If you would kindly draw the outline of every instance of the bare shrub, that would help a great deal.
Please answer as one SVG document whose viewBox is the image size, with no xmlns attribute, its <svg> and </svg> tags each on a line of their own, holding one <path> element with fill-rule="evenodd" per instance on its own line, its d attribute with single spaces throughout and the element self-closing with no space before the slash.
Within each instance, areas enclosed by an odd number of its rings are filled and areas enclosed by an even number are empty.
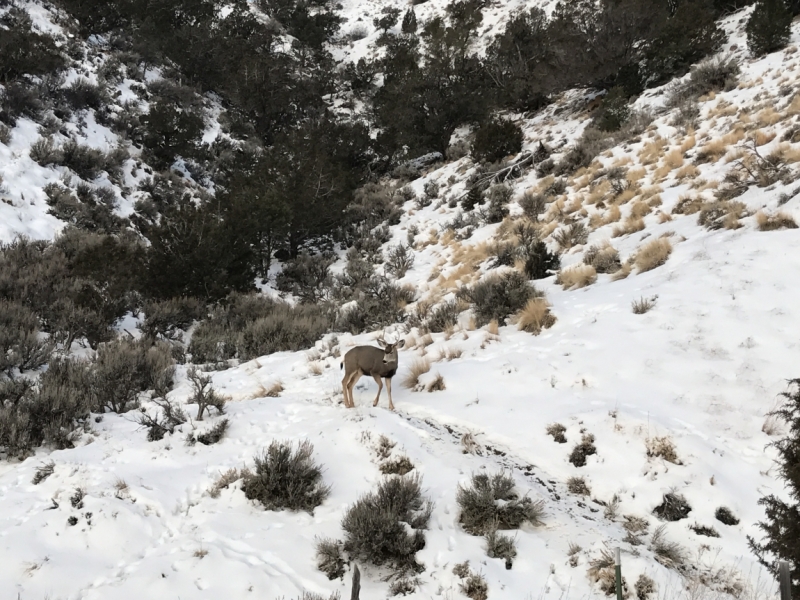
<svg viewBox="0 0 800 600">
<path fill-rule="evenodd" d="M 522 310 L 517 313 L 515 317 L 518 329 L 532 334 L 537 335 L 543 330 L 552 327 L 557 320 L 550 310 L 550 306 L 546 299 L 542 297 L 529 300 Z"/>
<path fill-rule="evenodd" d="M 331 580 L 344 577 L 345 572 L 345 566 L 346 562 L 343 555 L 342 543 L 338 541 L 327 538 L 323 538 L 318 541 L 316 547 L 316 552 L 317 568 L 322 572 Z"/>
<path fill-rule="evenodd" d="M 428 384 L 426 388 L 427 392 L 442 391 L 446 389 L 444 378 L 441 374 L 437 373 L 433 381 Z"/>
<path fill-rule="evenodd" d="M 570 477 L 567 481 L 567 488 L 569 492 L 576 495 L 587 496 L 591 495 L 591 491 L 584 477 Z"/>
<path fill-rule="evenodd" d="M 402 576 L 397 578 L 390 584 L 389 591 L 390 596 L 407 595 L 412 593 L 416 590 L 417 584 L 417 580 L 406 576 Z"/>
<path fill-rule="evenodd" d="M 553 235 L 553 240 L 557 242 L 561 251 L 565 251 L 575 246 L 582 245 L 586 243 L 588 239 L 589 231 L 582 222 L 579 221 L 562 228 Z"/>
<path fill-rule="evenodd" d="M 198 411 L 196 419 L 199 421 L 203 421 L 203 414 L 206 409 L 213 407 L 217 412 L 217 414 L 223 414 L 226 398 L 218 394 L 211 385 L 211 376 L 203 374 L 198 368 L 193 366 L 188 369 L 187 376 L 193 388 L 193 393 L 189 403 L 198 403 Z"/>
<path fill-rule="evenodd" d="M 682 567 L 687 558 L 685 549 L 679 544 L 666 539 L 666 525 L 660 525 L 654 532 L 651 538 L 650 549 L 655 555 L 656 560 L 665 567 L 678 569 Z"/>
<path fill-rule="evenodd" d="M 681 495 L 675 492 L 668 492 L 662 496 L 662 503 L 653 510 L 653 513 L 659 518 L 666 521 L 677 521 L 686 518 L 692 509 L 687 500 Z"/>
<path fill-rule="evenodd" d="M 209 490 L 209 496 L 213 498 L 218 498 L 222 489 L 227 489 L 232 484 L 241 479 L 242 475 L 238 469 L 232 468 L 224 472 L 221 472 Z"/>
<path fill-rule="evenodd" d="M 414 264 L 414 255 L 410 248 L 401 243 L 388 251 L 385 262 L 386 271 L 398 279 L 404 277 L 407 272 Z"/>
<path fill-rule="evenodd" d="M 637 253 L 635 259 L 635 264 L 639 273 L 642 273 L 656 268 L 663 265 L 669 257 L 672 251 L 672 246 L 670 242 L 667 238 L 659 238 L 641 247 Z"/>
<path fill-rule="evenodd" d="M 668 436 L 657 436 L 652 438 L 648 437 L 646 441 L 646 455 L 651 458 L 658 457 L 677 465 L 683 464 L 679 459 L 673 440 Z"/>
<path fill-rule="evenodd" d="M 738 220 L 747 215 L 746 207 L 743 203 L 734 201 L 716 201 L 716 202 L 704 204 L 698 216 L 698 223 L 710 230 L 727 229 L 736 229 L 742 226 Z"/>
<path fill-rule="evenodd" d="M 53 164 L 57 164 L 60 160 L 60 156 L 58 150 L 56 150 L 52 137 L 43 137 L 32 143 L 29 149 L 29 155 L 32 160 L 41 166 L 46 167 Z"/>
<path fill-rule="evenodd" d="M 559 423 L 554 423 L 546 426 L 546 433 L 553 437 L 554 441 L 561 443 L 566 443 L 567 439 L 565 435 L 566 427 Z"/>
<path fill-rule="evenodd" d="M 654 296 L 649 298 L 642 297 L 638 300 L 634 300 L 631 305 L 633 314 L 644 314 L 650 311 L 656 304 L 657 296 Z"/>
<path fill-rule="evenodd" d="M 472 600 L 488 600 L 488 585 L 483 575 L 468 570 L 468 574 L 463 577 L 463 581 L 460 584 L 460 589 L 463 594 Z"/>
<path fill-rule="evenodd" d="M 509 316 L 523 308 L 530 299 L 540 294 L 528 282 L 524 275 L 516 271 L 511 271 L 498 275 L 491 275 L 469 288 L 463 288 L 459 292 L 460 296 L 469 300 L 472 304 L 477 326 L 482 327 L 494 319 L 500 323 Z"/>
<path fill-rule="evenodd" d="M 614 564 L 614 558 L 609 549 L 604 548 L 600 550 L 600 555 L 590 560 L 587 574 L 593 582 L 599 584 L 600 589 L 608 596 L 614 595 L 616 582 Z M 627 591 L 627 584 L 623 576 L 622 582 L 623 596 Z"/>
<path fill-rule="evenodd" d="M 556 278 L 556 283 L 562 285 L 565 290 L 571 290 L 583 288 L 594 283 L 597 279 L 597 273 L 593 266 L 579 264 L 560 270 Z"/>
<path fill-rule="evenodd" d="M 45 480 L 54 473 L 55 465 L 54 461 L 50 461 L 41 465 L 36 468 L 36 472 L 32 480 L 32 485 L 37 485 Z"/>
<path fill-rule="evenodd" d="M 346 512 L 342 521 L 345 537 L 343 547 L 351 559 L 365 562 L 377 566 L 388 566 L 398 575 L 412 572 L 421 572 L 424 567 L 416 561 L 415 554 L 425 546 L 424 531 L 428 525 L 432 509 L 431 501 L 423 496 L 420 476 L 410 475 L 403 477 L 390 477 L 383 480 L 375 491 L 362 496 Z"/>
<path fill-rule="evenodd" d="M 574 447 L 569 456 L 569 462 L 578 467 L 586 466 L 586 457 L 597 454 L 597 450 L 594 444 L 594 436 L 591 434 L 584 434 L 581 442 Z"/>
<path fill-rule="evenodd" d="M 527 496 L 520 497 L 515 491 L 515 485 L 512 478 L 503 472 L 491 476 L 484 474 L 473 474 L 471 485 L 466 487 L 459 485 L 456 499 L 461 509 L 460 522 L 465 530 L 472 535 L 483 535 L 495 529 L 518 529 L 523 522 L 535 524 L 541 523 L 544 505 L 543 501 L 533 501 Z"/>
<path fill-rule="evenodd" d="M 173 434 L 176 428 L 185 423 L 188 419 L 185 413 L 177 404 L 165 399 L 154 399 L 153 401 L 157 408 L 154 414 L 147 412 L 142 412 L 138 417 L 138 423 L 148 430 L 147 440 L 152 442 L 161 440 L 168 434 Z"/>
<path fill-rule="evenodd" d="M 424 322 L 426 328 L 435 333 L 439 333 L 453 327 L 457 324 L 460 313 L 467 308 L 463 301 L 456 300 L 452 300 L 443 303 L 432 309 Z"/>
<path fill-rule="evenodd" d="M 760 231 L 773 231 L 781 229 L 794 229 L 798 227 L 792 216 L 782 212 L 778 212 L 771 215 L 761 211 L 756 214 L 757 225 Z"/>
<path fill-rule="evenodd" d="M 715 518 L 719 521 L 726 525 L 733 526 L 737 525 L 740 521 L 729 508 L 724 506 L 721 506 L 716 509 L 715 514 Z"/>
<path fill-rule="evenodd" d="M 407 456 L 403 456 L 392 459 L 388 459 L 382 462 L 379 467 L 382 474 L 387 475 L 398 475 L 403 476 L 416 468 Z"/>
<path fill-rule="evenodd" d="M 46 364 L 54 347 L 53 342 L 42 338 L 39 331 L 39 320 L 34 312 L 20 303 L 0 299 L 0 376 L 4 373 L 8 378 L 13 378 L 17 372 L 21 372 L 37 369 Z"/>
<path fill-rule="evenodd" d="M 244 473 L 242 488 L 247 498 L 261 503 L 266 510 L 281 510 L 286 509 L 294 511 L 302 510 L 313 514 L 313 510 L 322 503 L 329 494 L 330 488 L 323 483 L 322 470 L 313 460 L 313 445 L 307 441 L 301 441 L 295 449 L 292 443 L 273 441 L 263 454 L 255 457 L 255 472 Z"/>
<path fill-rule="evenodd" d="M 599 246 L 595 245 L 590 247 L 584 254 L 583 260 L 584 264 L 591 266 L 595 269 L 597 273 L 614 273 L 620 269 L 621 265 L 618 251 L 607 242 Z"/>
<path fill-rule="evenodd" d="M 529 192 L 525 192 L 518 202 L 526 217 L 535 222 L 539 220 L 539 216 L 545 212 L 547 203 L 547 197 L 543 194 L 538 194 Z"/>
<path fill-rule="evenodd" d="M 284 388 L 283 384 L 279 379 L 270 385 L 266 390 L 265 397 L 279 397 L 281 392 L 283 392 L 285 388 Z"/>
<path fill-rule="evenodd" d="M 736 86 L 740 68 L 737 58 L 729 56 L 712 58 L 702 61 L 693 67 L 688 78 L 671 86 L 668 92 L 666 103 L 667 108 L 680 107 L 688 101 L 693 100 L 711 91 L 732 89 Z"/>
<path fill-rule="evenodd" d="M 513 561 L 517 554 L 514 537 L 502 534 L 495 530 L 490 530 L 485 536 L 487 556 L 490 558 L 500 558 L 504 560 L 506 569 L 509 570 L 513 567 Z"/>
<path fill-rule="evenodd" d="M 701 536 L 719 538 L 720 535 L 713 527 L 701 525 L 696 523 L 688 527 L 696 534 Z"/>
<path fill-rule="evenodd" d="M 636 582 L 634 587 L 637 599 L 638 600 L 648 600 L 648 598 L 656 592 L 656 585 L 652 578 L 644 574 L 640 574 Z"/>
<path fill-rule="evenodd" d="M 204 445 L 212 445 L 218 443 L 224 436 L 227 431 L 229 424 L 229 420 L 226 418 L 219 421 L 210 429 L 197 435 L 194 439 Z"/>
<path fill-rule="evenodd" d="M 410 389 L 416 389 L 419 385 L 419 380 L 420 376 L 430 371 L 430 362 L 426 359 L 416 359 L 410 364 L 408 373 L 402 383 L 403 387 Z"/>
</svg>

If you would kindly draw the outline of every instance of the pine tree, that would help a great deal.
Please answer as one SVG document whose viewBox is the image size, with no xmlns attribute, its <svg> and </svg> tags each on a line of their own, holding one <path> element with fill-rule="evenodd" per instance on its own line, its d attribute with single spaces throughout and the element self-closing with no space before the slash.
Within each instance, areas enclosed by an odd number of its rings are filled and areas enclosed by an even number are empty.
<svg viewBox="0 0 800 600">
<path fill-rule="evenodd" d="M 748 46 L 754 56 L 760 56 L 778 50 L 787 44 L 790 36 L 790 29 L 792 18 L 792 14 L 786 4 L 785 0 L 758 0 L 746 26 Z"/>
<path fill-rule="evenodd" d="M 759 504 L 765 507 L 766 520 L 758 523 L 758 527 L 765 533 L 765 540 L 758 542 L 748 536 L 749 546 L 761 563 L 777 576 L 778 570 L 778 560 L 786 560 L 790 563 L 793 596 L 800 596 L 800 379 L 795 379 L 790 382 L 790 391 L 781 395 L 786 399 L 782 407 L 770 414 L 780 417 L 788 424 L 790 429 L 787 436 L 772 444 L 778 451 L 779 476 L 786 484 L 791 504 L 771 494 L 760 499 Z"/>
<path fill-rule="evenodd" d="M 413 7 L 410 7 L 405 14 L 402 22 L 401 29 L 402 33 L 407 34 L 412 34 L 416 33 L 418 25 L 417 24 L 417 19 Z"/>
<path fill-rule="evenodd" d="M 478 185 L 470 187 L 466 196 L 462 201 L 462 205 L 465 210 L 470 211 L 477 205 L 483 203 L 483 195 L 481 190 Z"/>
</svg>

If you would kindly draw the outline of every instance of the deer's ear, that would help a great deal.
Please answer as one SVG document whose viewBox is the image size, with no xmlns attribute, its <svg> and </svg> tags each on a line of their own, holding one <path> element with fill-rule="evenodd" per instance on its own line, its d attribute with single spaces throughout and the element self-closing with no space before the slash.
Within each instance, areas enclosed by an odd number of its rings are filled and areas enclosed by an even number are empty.
<svg viewBox="0 0 800 600">
<path fill-rule="evenodd" d="M 396 345 L 397 348 L 401 348 L 405 346 L 405 340 L 403 339 L 401 339 Z"/>
<path fill-rule="evenodd" d="M 378 345 L 382 348 L 385 348 L 387 344 L 386 343 L 383 339 L 380 339 L 376 340 Z"/>
</svg>

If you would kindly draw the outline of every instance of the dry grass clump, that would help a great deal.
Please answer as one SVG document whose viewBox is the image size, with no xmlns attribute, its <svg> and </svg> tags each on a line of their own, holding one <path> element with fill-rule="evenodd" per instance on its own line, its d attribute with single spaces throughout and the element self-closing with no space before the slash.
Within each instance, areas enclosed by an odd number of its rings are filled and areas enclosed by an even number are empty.
<svg viewBox="0 0 800 600">
<path fill-rule="evenodd" d="M 649 202 L 645 202 L 640 200 L 634 203 L 631 207 L 630 217 L 633 219 L 639 219 L 644 217 L 652 212 L 652 207 Z"/>
<path fill-rule="evenodd" d="M 646 298 L 642 297 L 638 300 L 634 300 L 632 303 L 632 312 L 635 314 L 644 314 L 648 312 L 656 305 L 657 295 L 650 298 Z"/>
<path fill-rule="evenodd" d="M 590 265 L 576 265 L 562 270 L 558 273 L 555 283 L 562 285 L 564 290 L 569 290 L 582 288 L 592 284 L 597 280 L 597 273 L 595 268 Z"/>
<path fill-rule="evenodd" d="M 567 490 L 571 493 L 576 495 L 587 496 L 591 495 L 591 491 L 584 477 L 570 477 L 567 481 Z"/>
<path fill-rule="evenodd" d="M 211 498 L 218 498 L 223 488 L 226 489 L 242 477 L 242 473 L 236 468 L 231 468 L 224 472 L 221 472 L 210 488 L 208 493 Z"/>
<path fill-rule="evenodd" d="M 643 218 L 639 217 L 629 216 L 624 223 L 614 228 L 612 233 L 612 237 L 619 237 L 625 235 L 627 235 L 641 231 L 645 228 L 645 224 Z"/>
<path fill-rule="evenodd" d="M 50 461 L 41 465 L 36 468 L 36 472 L 32 480 L 32 485 L 37 485 L 46 479 L 54 473 L 55 465 L 54 461 Z"/>
<path fill-rule="evenodd" d="M 510 536 L 499 533 L 497 530 L 492 530 L 485 535 L 487 557 L 492 558 L 500 558 L 505 560 L 505 567 L 508 571 L 512 568 L 514 559 L 517 555 L 515 538 Z"/>
<path fill-rule="evenodd" d="M 279 397 L 280 393 L 284 391 L 284 387 L 282 381 L 277 380 L 268 388 L 266 388 L 265 397 Z"/>
<path fill-rule="evenodd" d="M 615 592 L 616 587 L 615 564 L 614 558 L 611 552 L 608 548 L 604 548 L 600 552 L 599 556 L 590 560 L 587 575 L 591 581 L 598 584 L 602 592 L 611 597 Z M 627 591 L 627 586 L 624 576 L 622 582 L 623 594 L 625 595 Z"/>
<path fill-rule="evenodd" d="M 558 443 L 566 443 L 567 439 L 564 434 L 566 431 L 566 427 L 559 423 L 554 423 L 546 426 L 546 433 L 553 437 L 554 441 Z"/>
<path fill-rule="evenodd" d="M 704 204 L 703 198 L 697 197 L 682 196 L 678 197 L 678 201 L 671 211 L 672 214 L 677 214 L 690 215 L 700 211 Z"/>
<path fill-rule="evenodd" d="M 390 475 L 390 474 L 403 476 L 416 468 L 407 456 L 401 456 L 396 458 L 383 461 L 379 466 L 381 473 L 385 475 Z"/>
<path fill-rule="evenodd" d="M 461 511 L 460 522 L 465 531 L 472 535 L 484 535 L 492 531 L 518 529 L 523 523 L 540 524 L 544 513 L 544 504 L 542 500 L 534 501 L 527 495 L 520 497 L 515 490 L 516 487 L 512 478 L 503 472 L 492 475 L 481 473 L 472 475 L 471 485 L 466 486 L 458 485 L 456 499 Z"/>
<path fill-rule="evenodd" d="M 723 138 L 718 138 L 707 143 L 699 149 L 696 155 L 696 160 L 700 163 L 717 162 L 727 153 L 730 146 Z"/>
<path fill-rule="evenodd" d="M 308 368 L 310 374 L 314 376 L 319 376 L 323 374 L 324 368 L 323 363 L 319 361 L 316 361 L 309 363 Z"/>
<path fill-rule="evenodd" d="M 683 155 L 679 149 L 675 149 L 665 155 L 661 166 L 655 170 L 653 177 L 655 181 L 659 181 L 663 179 L 678 168 L 682 166 L 684 162 Z"/>
<path fill-rule="evenodd" d="M 446 389 L 445 382 L 443 377 L 440 373 L 436 373 L 434 380 L 427 385 L 426 389 L 429 393 L 436 391 L 442 391 Z"/>
<path fill-rule="evenodd" d="M 456 565 L 453 569 L 453 573 L 463 580 L 459 586 L 462 593 L 472 600 L 488 600 L 488 585 L 483 575 L 472 571 L 469 567 L 468 562 L 464 562 Z"/>
<path fill-rule="evenodd" d="M 636 582 L 634 587 L 637 600 L 646 600 L 656 592 L 656 585 L 653 579 L 644 574 L 640 574 Z"/>
<path fill-rule="evenodd" d="M 463 350 L 459 348 L 443 347 L 440 351 L 438 361 L 444 360 L 448 362 L 459 358 L 463 355 Z"/>
<path fill-rule="evenodd" d="M 716 509 L 715 514 L 715 518 L 719 521 L 726 525 L 733 526 L 737 525 L 740 521 L 734 514 L 730 509 L 724 506 L 721 506 Z"/>
<path fill-rule="evenodd" d="M 747 210 L 745 205 L 741 202 L 728 200 L 705 203 L 698 216 L 698 223 L 710 230 L 716 230 L 724 228 L 730 230 L 737 229 L 741 227 L 740 219 L 747 215 Z"/>
<path fill-rule="evenodd" d="M 685 550 L 679 543 L 667 541 L 665 531 L 667 525 L 660 525 L 654 532 L 651 538 L 650 548 L 659 563 L 668 568 L 680 568 L 688 558 Z"/>
<path fill-rule="evenodd" d="M 660 238 L 649 243 L 640 248 L 635 257 L 635 264 L 639 273 L 642 273 L 656 268 L 663 265 L 669 257 L 673 249 L 670 241 L 665 238 Z"/>
<path fill-rule="evenodd" d="M 794 229 L 798 227 L 792 216 L 783 212 L 779 212 L 770 215 L 760 210 L 756 215 L 757 224 L 760 231 L 772 231 L 782 229 Z"/>
<path fill-rule="evenodd" d="M 518 329 L 532 334 L 537 335 L 544 329 L 548 329 L 554 325 L 556 321 L 556 317 L 551 313 L 549 304 L 545 298 L 533 298 L 527 303 L 523 309 L 516 314 L 515 318 Z"/>
<path fill-rule="evenodd" d="M 590 247 L 584 254 L 583 260 L 584 264 L 590 265 L 595 269 L 597 273 L 613 273 L 620 269 L 621 265 L 618 251 L 612 246 L 607 241 L 602 244 Z"/>
<path fill-rule="evenodd" d="M 646 455 L 650 458 L 658 457 L 674 464 L 681 465 L 682 463 L 678 457 L 675 446 L 671 438 L 667 436 L 655 436 L 657 437 L 647 438 L 646 442 Z"/>
<path fill-rule="evenodd" d="M 666 146 L 666 139 L 657 136 L 653 141 L 647 142 L 644 146 L 639 156 L 641 165 L 651 165 L 657 162 L 660 157 L 662 156 L 664 147 Z"/>
<path fill-rule="evenodd" d="M 567 250 L 575 246 L 585 244 L 588 238 L 589 232 L 582 222 L 575 222 L 561 229 L 553 235 L 553 239 L 558 244 L 562 251 Z"/>
<path fill-rule="evenodd" d="M 410 389 L 416 389 L 419 385 L 419 380 L 420 376 L 430 371 L 431 365 L 427 359 L 416 359 L 410 364 L 408 373 L 402 382 L 403 387 Z"/>
<path fill-rule="evenodd" d="M 683 181 L 687 179 L 694 179 L 698 177 L 700 172 L 698 168 L 694 164 L 689 163 L 680 168 L 675 174 L 676 179 L 679 181 Z"/>
<path fill-rule="evenodd" d="M 655 508 L 653 512 L 656 516 L 665 521 L 674 522 L 686 518 L 692 509 L 685 497 L 673 491 L 666 493 L 662 496 L 662 503 Z"/>
</svg>

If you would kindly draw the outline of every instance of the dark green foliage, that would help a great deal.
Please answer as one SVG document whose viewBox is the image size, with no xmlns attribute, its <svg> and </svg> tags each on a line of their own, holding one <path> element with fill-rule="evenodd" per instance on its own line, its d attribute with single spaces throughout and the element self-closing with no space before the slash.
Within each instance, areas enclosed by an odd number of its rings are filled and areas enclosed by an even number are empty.
<svg viewBox="0 0 800 600">
<path fill-rule="evenodd" d="M 470 212 L 476 205 L 483 203 L 483 191 L 478 186 L 474 185 L 469 188 L 466 197 L 462 201 L 463 209 Z"/>
<path fill-rule="evenodd" d="M 702 536 L 719 538 L 720 534 L 712 527 L 701 525 L 696 523 L 688 527 L 696 534 Z"/>
<path fill-rule="evenodd" d="M 409 7 L 404 15 L 401 26 L 402 33 L 407 34 L 412 34 L 416 33 L 418 25 L 416 15 L 413 6 Z"/>
<path fill-rule="evenodd" d="M 478 326 L 484 326 L 494 319 L 501 325 L 507 317 L 523 308 L 528 301 L 536 295 L 536 291 L 528 282 L 525 276 L 515 270 L 500 275 L 494 274 L 488 276 L 483 280 L 459 292 L 460 296 L 471 302 Z"/>
<path fill-rule="evenodd" d="M 597 454 L 597 450 L 594 444 L 595 439 L 592 434 L 584 434 L 580 443 L 576 444 L 569 456 L 569 462 L 577 467 L 581 467 L 585 466 L 587 457 L 593 455 Z"/>
<path fill-rule="evenodd" d="M 785 46 L 789 42 L 792 17 L 792 13 L 785 0 L 758 0 L 745 28 L 747 35 L 748 46 L 752 54 L 758 57 L 777 50 Z"/>
<path fill-rule="evenodd" d="M 423 531 L 427 528 L 432 509 L 432 503 L 422 495 L 421 478 L 415 475 L 401 477 L 394 476 L 384 479 L 375 491 L 363 496 L 347 510 L 342 521 L 342 527 L 345 532 L 344 549 L 351 559 L 378 566 L 387 566 L 398 574 L 422 571 L 424 567 L 416 561 L 415 554 L 426 545 Z"/>
<path fill-rule="evenodd" d="M 653 510 L 653 514 L 665 521 L 677 521 L 687 517 L 692 510 L 686 499 L 680 494 L 674 492 L 670 492 L 663 495 L 662 503 Z"/>
<path fill-rule="evenodd" d="M 515 485 L 512 478 L 503 472 L 492 476 L 482 473 L 473 475 L 471 485 L 466 487 L 459 485 L 456 498 L 461 510 L 460 522 L 465 531 L 473 535 L 484 535 L 501 530 L 517 529 L 525 522 L 539 524 L 543 511 L 543 501 L 534 502 L 528 496 L 520 497 L 515 491 Z"/>
<path fill-rule="evenodd" d="M 96 110 L 100 109 L 108 100 L 104 91 L 99 85 L 93 84 L 89 81 L 83 78 L 79 77 L 63 90 L 63 94 L 65 99 L 72 109 L 79 110 L 90 108 Z"/>
<path fill-rule="evenodd" d="M 313 445 L 307 441 L 301 441 L 296 448 L 289 442 L 272 442 L 264 454 L 255 457 L 255 472 L 244 472 L 242 488 L 247 498 L 261 503 L 266 510 L 280 510 L 305 511 L 313 514 L 313 510 L 323 502 L 331 490 L 323 482 L 321 469 L 313 460 Z"/>
<path fill-rule="evenodd" d="M 539 239 L 537 229 L 528 223 L 521 223 L 515 226 L 514 233 L 518 242 L 514 252 L 514 259 L 519 258 L 523 260 L 523 270 L 527 278 L 533 280 L 546 278 L 560 268 L 560 259 L 557 254 L 550 251 L 544 242 Z"/>
<path fill-rule="evenodd" d="M 706 60 L 693 67 L 689 77 L 684 81 L 671 86 L 669 95 L 666 102 L 668 107 L 679 107 L 712 91 L 728 90 L 735 87 L 740 70 L 739 62 L 734 58 L 728 57 L 720 57 Z"/>
<path fill-rule="evenodd" d="M 381 30 L 385 33 L 396 25 L 401 13 L 400 9 L 393 7 L 385 7 L 381 12 L 381 16 L 373 19 L 373 24 L 376 28 Z"/>
<path fill-rule="evenodd" d="M 213 362 L 236 357 L 245 360 L 280 351 L 294 351 L 310 347 L 323 335 L 332 329 L 332 318 L 327 307 L 315 305 L 294 306 L 257 295 L 236 295 L 231 296 L 213 311 L 210 317 L 195 329 L 188 349 L 194 362 Z"/>
<path fill-rule="evenodd" d="M 722 506 L 716 509 L 715 514 L 715 518 L 719 521 L 726 525 L 733 526 L 738 525 L 740 521 L 728 507 Z"/>
<path fill-rule="evenodd" d="M 90 147 L 82 145 L 70 139 L 60 148 L 59 153 L 60 157 L 58 163 L 72 170 L 81 178 L 88 181 L 91 181 L 98 177 L 101 171 L 105 169 L 105 155 L 100 151 Z"/>
<path fill-rule="evenodd" d="M 295 258 L 287 261 L 276 279 L 276 289 L 296 295 L 303 303 L 315 304 L 324 299 L 328 294 L 332 280 L 330 273 L 330 266 L 336 259 L 332 256 L 323 254 L 313 255 L 302 253 Z"/>
<path fill-rule="evenodd" d="M 414 254 L 410 247 L 400 244 L 390 249 L 386 257 L 385 264 L 385 270 L 390 274 L 398 279 L 402 278 L 413 265 L 414 261 Z"/>
<path fill-rule="evenodd" d="M 331 580 L 344 577 L 345 572 L 345 566 L 346 562 L 343 556 L 343 551 L 341 542 L 326 538 L 317 541 L 316 550 L 317 568 L 325 574 Z"/>
<path fill-rule="evenodd" d="M 486 121 L 477 129 L 471 149 L 471 155 L 477 161 L 497 162 L 507 156 L 519 153 L 522 147 L 523 133 L 519 125 L 508 120 L 492 118 Z"/>
<path fill-rule="evenodd" d="M 486 223 L 497 223 L 502 222 L 505 217 L 509 214 L 509 210 L 507 206 L 511 198 L 511 188 L 503 184 L 491 186 L 488 193 L 489 201 L 488 206 L 480 213 Z"/>
<path fill-rule="evenodd" d="M 788 426 L 789 430 L 786 436 L 771 445 L 777 450 L 778 477 L 786 484 L 787 500 L 772 494 L 763 497 L 758 501 L 765 511 L 765 519 L 756 524 L 763 534 L 762 540 L 758 541 L 748 535 L 749 547 L 761 563 L 777 577 L 779 560 L 788 561 L 790 568 L 792 595 L 800 594 L 800 378 L 789 381 L 790 389 L 782 394 L 783 404 L 770 414 L 783 420 Z M 728 516 L 734 518 L 723 521 L 720 517 L 721 508 L 717 510 L 717 518 L 725 524 L 735 524 L 739 521 L 728 511 Z"/>
<path fill-rule="evenodd" d="M 194 298 L 180 297 L 161 301 L 149 301 L 145 303 L 143 310 L 145 317 L 140 327 L 141 331 L 146 335 L 153 338 L 161 338 L 167 340 L 181 340 L 181 330 L 186 331 L 195 321 L 203 319 L 207 314 L 206 306 Z"/>
<path fill-rule="evenodd" d="M 149 112 L 141 117 L 143 128 L 143 144 L 149 152 L 149 157 L 157 168 L 168 168 L 175 159 L 180 157 L 188 158 L 194 156 L 204 127 L 203 118 L 175 102 L 165 99 L 160 99 L 150 105 Z"/>
<path fill-rule="evenodd" d="M 595 118 L 595 123 L 598 129 L 602 131 L 618 131 L 627 120 L 630 114 L 630 109 L 628 105 L 628 99 L 623 88 L 619 87 L 613 87 L 603 99 L 599 109 L 599 113 Z"/>
<path fill-rule="evenodd" d="M 59 51 L 53 38 L 48 35 L 34 31 L 31 17 L 22 9 L 13 7 L 0 18 L 0 80 L 4 85 L 24 75 L 40 76 L 62 69 L 67 63 Z"/>
</svg>

